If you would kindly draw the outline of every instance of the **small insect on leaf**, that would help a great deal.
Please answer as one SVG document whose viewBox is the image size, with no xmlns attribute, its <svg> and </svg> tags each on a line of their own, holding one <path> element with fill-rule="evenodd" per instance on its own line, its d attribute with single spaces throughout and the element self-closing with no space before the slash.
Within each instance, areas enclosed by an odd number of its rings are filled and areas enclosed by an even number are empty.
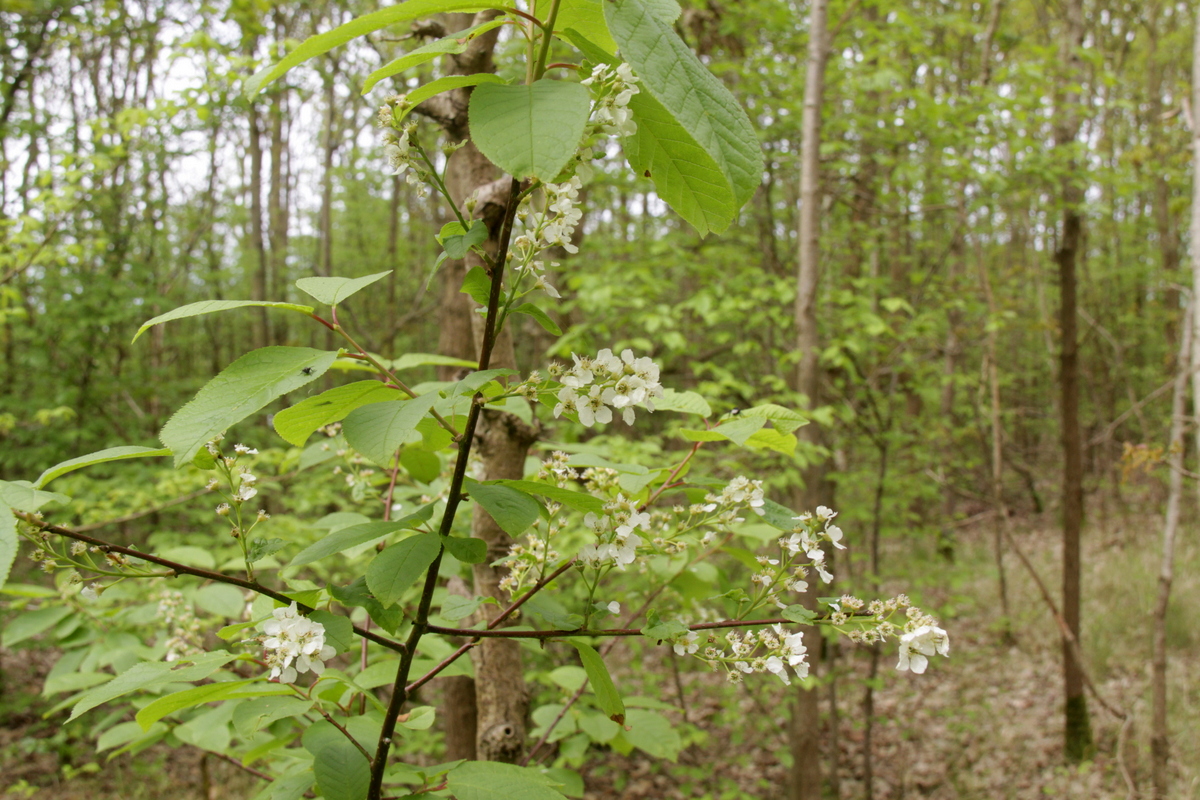
<svg viewBox="0 0 1200 800">
<path fill-rule="evenodd" d="M 301 369 L 301 373 L 307 376 L 312 375 L 313 371 L 313 367 L 305 367 Z"/>
</svg>

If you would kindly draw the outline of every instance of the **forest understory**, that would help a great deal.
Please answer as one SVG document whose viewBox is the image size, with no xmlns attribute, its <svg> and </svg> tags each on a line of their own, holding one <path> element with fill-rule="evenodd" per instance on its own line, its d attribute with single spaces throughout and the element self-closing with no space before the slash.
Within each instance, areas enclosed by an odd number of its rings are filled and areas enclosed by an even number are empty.
<svg viewBox="0 0 1200 800">
<path fill-rule="evenodd" d="M 1053 616 L 1041 600 L 1033 580 L 1010 550 L 1005 558 L 1011 607 L 1011 639 L 1006 643 L 992 552 L 993 519 L 960 529 L 955 560 L 935 577 L 896 577 L 926 606 L 937 609 L 952 638 L 952 656 L 922 676 L 894 671 L 891 653 L 881 653 L 872 744 L 875 799 L 928 798 L 935 800 L 1030 800 L 1047 797 L 1113 799 L 1149 797 L 1149 616 L 1153 601 L 1159 517 L 1129 511 L 1116 515 L 1095 507 L 1085 540 L 1084 638 L 1090 674 L 1105 703 L 1130 717 L 1124 722 L 1088 696 L 1099 754 L 1079 767 L 1063 766 L 1059 641 Z M 754 676 L 736 688 L 680 658 L 673 673 L 670 648 L 635 645 L 614 650 L 614 676 L 626 694 L 653 697 L 687 709 L 681 732 L 688 742 L 676 763 L 658 762 L 641 753 L 592 752 L 583 772 L 588 800 L 682 798 L 786 798 L 789 689 L 767 676 Z M 256 780 L 234 766 L 188 748 L 156 747 L 108 761 L 85 741 L 67 736 L 57 723 L 66 713 L 42 719 L 51 702 L 39 696 L 42 679 L 54 660 L 48 651 L 0 651 L 4 681 L 0 709 L 0 797 L 66 800 L 78 798 L 213 800 L 253 796 Z M 1191 732 L 1200 729 L 1200 639 L 1189 624 L 1189 610 L 1200 606 L 1200 549 L 1193 540 L 1182 543 L 1169 622 L 1171 718 L 1175 799 L 1200 798 L 1200 742 Z M 863 752 L 866 737 L 862 705 L 870 664 L 869 652 L 843 645 L 837 660 L 838 736 L 822 731 L 826 766 L 836 739 L 839 766 L 836 796 L 848 800 L 865 797 Z M 1058 534 L 1048 513 L 1012 520 L 1012 535 L 1056 595 Z M 903 541 L 891 540 L 884 555 L 888 573 L 896 575 L 924 561 L 905 554 Z M 825 726 L 830 726 L 828 686 L 822 688 Z"/>
</svg>

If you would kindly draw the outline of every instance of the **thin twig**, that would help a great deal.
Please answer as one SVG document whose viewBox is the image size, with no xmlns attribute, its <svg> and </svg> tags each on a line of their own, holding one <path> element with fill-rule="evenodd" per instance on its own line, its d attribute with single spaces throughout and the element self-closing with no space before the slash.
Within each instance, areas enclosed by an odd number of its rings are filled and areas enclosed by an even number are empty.
<svg viewBox="0 0 1200 800">
<path fill-rule="evenodd" d="M 309 613 L 315 608 L 302 604 L 283 594 L 257 582 L 191 566 L 82 534 L 77 531 L 48 523 L 32 513 L 13 510 L 16 517 L 42 530 L 98 547 L 103 552 L 114 552 L 151 563 L 166 567 L 176 574 L 186 574 L 212 581 L 237 586 L 271 598 L 285 604 L 297 602 L 297 607 Z M 383 637 L 355 625 L 353 629 L 356 634 L 387 648 L 401 653 L 405 652 L 404 644 Z"/>
<path fill-rule="evenodd" d="M 1059 627 L 1063 637 L 1067 642 L 1079 667 L 1084 683 L 1100 705 L 1120 720 L 1127 720 L 1128 714 L 1117 709 L 1111 705 L 1101 696 L 1084 665 L 1084 659 L 1077 639 L 1067 624 L 1049 591 L 1032 564 L 1009 531 L 1005 528 L 1002 533 L 1034 581 L 1043 599 Z"/>
</svg>

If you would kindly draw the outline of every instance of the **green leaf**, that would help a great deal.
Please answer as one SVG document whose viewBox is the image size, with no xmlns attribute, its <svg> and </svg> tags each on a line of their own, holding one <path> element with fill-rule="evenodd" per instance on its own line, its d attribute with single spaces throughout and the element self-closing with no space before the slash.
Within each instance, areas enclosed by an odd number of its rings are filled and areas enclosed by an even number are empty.
<svg viewBox="0 0 1200 800">
<path fill-rule="evenodd" d="M 726 422 L 716 427 L 713 431 L 720 434 L 739 445 L 745 445 L 748 439 L 765 425 L 766 420 L 762 418 L 737 418 L 731 421 Z"/>
<path fill-rule="evenodd" d="M 293 696 L 289 691 L 288 695 L 261 696 L 238 705 L 233 712 L 232 721 L 237 732 L 244 738 L 280 719 L 297 716 L 304 713 L 310 709 L 315 701 Z"/>
<path fill-rule="evenodd" d="M 405 448 L 400 455 L 400 464 L 415 481 L 428 484 L 437 478 L 441 474 L 442 464 L 437 455 L 426 450 L 418 448 Z"/>
<path fill-rule="evenodd" d="M 220 683 L 208 684 L 187 689 L 160 697 L 140 710 L 134 718 L 144 731 L 149 729 L 153 723 L 168 715 L 180 710 L 211 702 L 215 702 L 236 696 L 243 697 L 249 696 L 238 692 L 256 681 L 261 684 L 258 688 L 267 690 L 263 694 L 277 695 L 281 693 L 270 684 L 254 680 L 243 680 Z"/>
<path fill-rule="evenodd" d="M 396 372 L 417 367 L 430 365 L 463 367 L 474 369 L 478 368 L 478 362 L 434 354 L 414 353 L 408 353 L 386 364 L 391 370 Z"/>
<path fill-rule="evenodd" d="M 286 546 L 286 542 L 280 538 L 273 538 L 269 539 L 262 537 L 256 537 L 250 541 L 247 549 L 246 562 L 253 564 L 281 550 Z"/>
<path fill-rule="evenodd" d="M 367 94 L 379 81 L 398 74 L 418 65 L 425 63 L 442 55 L 463 53 L 468 47 L 473 39 L 509 21 L 507 17 L 501 17 L 476 26 L 456 32 L 415 49 L 371 73 L 364 82 L 362 94 Z"/>
<path fill-rule="evenodd" d="M 460 293 L 467 294 L 478 303 L 484 306 L 488 304 L 491 282 L 486 273 L 481 267 L 474 267 L 466 273 Z"/>
<path fill-rule="evenodd" d="M 313 770 L 321 795 L 328 800 L 365 800 L 370 782 L 370 765 L 366 756 L 346 736 L 327 720 L 320 720 L 307 728 L 302 739 L 304 748 L 313 755 Z"/>
<path fill-rule="evenodd" d="M 18 520 L 7 508 L 0 508 L 0 588 L 5 585 L 19 548 L 19 541 L 17 531 Z"/>
<path fill-rule="evenodd" d="M 170 419 L 160 433 L 160 441 L 174 452 L 176 468 L 190 461 L 196 452 L 216 435 L 261 409 L 281 395 L 295 390 L 319 378 L 336 359 L 338 353 L 305 348 L 273 346 L 259 349 L 243 355 L 205 385 L 196 396 Z"/>
<path fill-rule="evenodd" d="M 797 438 L 792 434 L 773 429 L 764 428 L 751 435 L 745 442 L 745 446 L 756 449 L 770 449 L 788 456 L 794 455 L 798 442 Z"/>
<path fill-rule="evenodd" d="M 671 621 L 657 621 L 641 629 L 643 635 L 657 643 L 664 641 L 672 641 L 687 634 L 689 630 L 688 625 L 672 619 Z"/>
<path fill-rule="evenodd" d="M 785 433 L 792 433 L 798 428 L 809 424 L 810 420 L 800 413 L 776 404 L 769 403 L 742 410 L 738 416 L 745 417 L 760 417 L 771 420 L 776 428 Z"/>
<path fill-rule="evenodd" d="M 800 523 L 794 519 L 798 515 L 793 511 L 774 501 L 767 499 L 761 508 L 763 521 L 780 530 L 790 532 L 794 530 Z"/>
<path fill-rule="evenodd" d="M 153 318 L 143 324 L 132 339 L 133 343 L 147 330 L 156 325 L 171 321 L 243 307 L 255 307 L 278 308 L 294 311 L 311 316 L 315 309 L 310 306 L 281 302 L 242 300 L 208 300 L 189 304 Z"/>
<path fill-rule="evenodd" d="M 381 466 L 390 466 L 396 451 L 401 445 L 420 441 L 420 435 L 416 430 L 417 425 L 439 399 L 439 395 L 434 391 L 409 400 L 399 400 L 369 404 L 356 409 L 346 416 L 343 422 L 343 434 L 352 448 Z"/>
<path fill-rule="evenodd" d="M 402 727 L 412 730 L 426 730 L 430 728 L 435 720 L 436 714 L 434 707 L 428 706 L 417 706 L 407 712 L 399 722 Z"/>
<path fill-rule="evenodd" d="M 550 484 L 533 481 L 503 479 L 488 482 L 488 485 L 503 485 L 528 494 L 538 495 L 568 507 L 585 513 L 590 512 L 599 514 L 603 512 L 604 501 L 590 494 L 561 488 Z"/>
<path fill-rule="evenodd" d="M 27 512 L 35 512 L 48 503 L 55 502 L 65 505 L 71 503 L 71 498 L 63 494 L 39 490 L 27 481 L 20 481 L 12 482 L 0 480 L 0 507 L 8 507 Z"/>
<path fill-rule="evenodd" d="M 609 33 L 603 10 L 603 0 L 561 0 L 556 25 L 559 31 L 575 30 L 593 44 L 610 53 L 616 52 L 617 44 Z"/>
<path fill-rule="evenodd" d="M 612 462 L 592 453 L 575 453 L 568 458 L 568 465 L 576 467 L 590 467 L 608 469 L 623 473 L 644 475 L 649 472 L 648 468 L 634 464 Z"/>
<path fill-rule="evenodd" d="M 229 584 L 215 583 L 198 589 L 194 597 L 195 604 L 204 610 L 226 619 L 232 619 L 236 620 L 241 618 L 246 604 L 242 590 Z"/>
<path fill-rule="evenodd" d="M 553 788 L 560 784 L 544 775 L 537 769 L 496 762 L 468 761 L 451 771 L 447 777 L 447 787 L 458 800 L 563 800 L 564 796 Z"/>
<path fill-rule="evenodd" d="M 6 627 L 1 642 L 4 647 L 9 648 L 50 628 L 72 613 L 70 608 L 62 606 L 52 606 L 22 613 L 12 619 Z"/>
<path fill-rule="evenodd" d="M 395 521 L 384 522 L 380 521 L 351 526 L 335 531 L 309 546 L 296 555 L 287 566 L 294 567 L 312 563 L 355 546 L 380 539 L 393 532 L 411 527 L 415 522 Z"/>
<path fill-rule="evenodd" d="M 335 306 L 343 302 L 351 296 L 359 291 L 391 274 L 391 270 L 355 278 L 333 277 L 308 277 L 297 280 L 295 284 L 299 289 L 323 304 Z"/>
<path fill-rule="evenodd" d="M 513 313 L 518 313 L 527 315 L 532 317 L 547 331 L 556 336 L 561 336 L 562 332 L 559 326 L 541 309 L 531 303 L 525 303 L 513 309 Z"/>
<path fill-rule="evenodd" d="M 395 113 L 394 117 L 397 123 L 402 120 L 418 105 L 425 100 L 447 91 L 485 84 L 503 84 L 504 80 L 495 74 L 487 73 L 478 73 L 471 75 L 458 75 L 442 77 L 421 86 L 407 93 L 406 97 L 410 105 L 407 109 Z"/>
<path fill-rule="evenodd" d="M 662 410 L 696 414 L 704 418 L 712 416 L 711 407 L 703 397 L 697 393 L 689 391 L 681 392 L 668 388 L 664 390 L 663 397 L 654 399 L 655 411 Z"/>
<path fill-rule="evenodd" d="M 641 709 L 630 709 L 626 719 L 628 729 L 621 733 L 626 741 L 654 757 L 674 761 L 682 747 L 682 742 L 678 733 L 668 720 L 654 712 Z"/>
<path fill-rule="evenodd" d="M 440 552 L 441 544 L 438 534 L 432 532 L 414 536 L 388 547 L 373 559 L 366 572 L 366 582 L 372 593 L 386 607 L 396 603 L 410 586 L 423 574 Z"/>
<path fill-rule="evenodd" d="M 594 741 L 600 743 L 606 743 L 612 740 L 622 730 L 621 726 L 601 714 L 593 713 L 584 713 L 579 721 L 579 727 Z"/>
<path fill-rule="evenodd" d="M 442 605 L 440 616 L 447 620 L 454 621 L 465 619 L 475 612 L 481 603 L 482 597 L 467 598 L 457 595 L 448 595 Z"/>
<path fill-rule="evenodd" d="M 309 437 L 320 428 L 343 419 L 353 410 L 368 404 L 393 400 L 402 396 L 397 390 L 375 380 L 366 380 L 339 386 L 306 399 L 274 415 L 273 425 L 277 433 L 286 441 L 295 446 L 303 446 Z"/>
<path fill-rule="evenodd" d="M 528 85 L 485 84 L 476 88 L 469 101 L 469 123 L 474 143 L 485 156 L 504 171 L 518 178 L 535 177 L 545 181 L 553 181 L 574 155 L 581 139 L 590 111 L 590 93 L 581 84 L 543 79 Z"/>
<path fill-rule="evenodd" d="M 465 482 L 465 487 L 474 501 L 484 508 L 502 530 L 515 538 L 531 526 L 539 517 L 540 506 L 536 500 L 528 494 L 505 485 L 482 484 L 469 478 Z"/>
<path fill-rule="evenodd" d="M 365 577 L 361 575 L 345 587 L 330 586 L 330 591 L 334 598 L 347 607 L 357 606 L 365 609 L 375 623 L 391 633 L 395 633 L 398 628 L 404 621 L 404 610 L 398 606 L 386 607 L 370 594 Z"/>
<path fill-rule="evenodd" d="M 64 461 L 46 470 L 34 483 L 34 487 L 41 488 L 54 479 L 75 470 L 96 464 L 126 459 L 146 457 L 158 457 L 171 455 L 171 451 L 166 449 L 158 449 L 136 446 L 121 446 L 103 450 L 87 455 Z"/>
<path fill-rule="evenodd" d="M 461 224 L 455 223 L 449 223 L 458 227 L 459 233 L 438 238 L 448 256 L 452 259 L 463 259 L 471 248 L 483 244 L 488 238 L 488 227 L 485 221 L 477 220 L 471 224 L 469 229 L 463 234 Z"/>
<path fill-rule="evenodd" d="M 594 648 L 582 642 L 572 639 L 568 641 L 578 650 L 584 668 L 587 674 L 600 709 L 612 720 L 620 725 L 625 723 L 625 707 L 620 695 L 617 691 L 604 661 Z"/>
<path fill-rule="evenodd" d="M 218 651 L 177 662 L 142 662 L 134 665 L 110 681 L 87 692 L 77 701 L 68 720 L 73 720 L 92 708 L 132 692 L 152 689 L 166 683 L 185 682 L 204 679 L 237 656 L 232 653 Z"/>
<path fill-rule="evenodd" d="M 597 64 L 608 64 L 615 67 L 621 61 L 604 47 L 594 42 L 588 37 L 573 27 L 569 27 L 558 34 L 577 48 L 587 60 Z M 604 36 L 611 39 L 605 27 Z"/>
<path fill-rule="evenodd" d="M 481 539 L 447 536 L 442 539 L 443 544 L 448 552 L 461 562 L 472 564 L 483 563 L 487 556 L 487 543 Z"/>
<path fill-rule="evenodd" d="M 623 138 L 622 145 L 631 167 L 636 173 L 651 180 L 661 198 L 702 235 L 726 230 L 737 214 L 738 209 L 732 189 L 719 164 L 671 114 L 658 100 L 644 92 L 632 97 L 629 105 L 636 125 L 635 134 Z"/>
<path fill-rule="evenodd" d="M 358 17 L 330 31 L 308 38 L 279 62 L 260 71 L 246 81 L 244 91 L 246 95 L 252 97 L 264 87 L 285 74 L 293 67 L 350 41 L 391 25 L 440 13 L 455 12 L 471 12 L 494 8 L 504 10 L 512 7 L 510 2 L 479 2 L 475 0 L 408 0 L 401 3 Z"/>
<path fill-rule="evenodd" d="M 446 390 L 445 394 L 449 397 L 474 394 L 489 382 L 498 378 L 518 374 L 516 370 L 505 368 L 497 368 L 495 369 L 479 370 L 471 373 L 460 380 Z"/>
<path fill-rule="evenodd" d="M 735 210 L 746 203 L 762 181 L 763 159 L 754 128 L 745 112 L 725 86 L 708 70 L 661 16 L 663 10 L 650 8 L 641 0 L 615 0 L 604 4 L 607 24 L 622 53 L 640 79 L 643 92 L 635 97 L 635 101 L 644 94 L 652 96 L 666 112 L 717 165 L 724 179 L 723 184 L 732 194 Z"/>
<path fill-rule="evenodd" d="M 816 620 L 817 616 L 815 612 L 808 609 L 801 605 L 795 604 L 787 607 L 780 612 L 782 617 L 793 622 L 807 625 L 812 623 Z"/>
<path fill-rule="evenodd" d="M 339 653 L 348 651 L 356 642 L 352 621 L 348 617 L 320 609 L 312 612 L 308 615 L 310 619 L 323 625 L 325 629 L 326 643 L 336 649 Z"/>
</svg>

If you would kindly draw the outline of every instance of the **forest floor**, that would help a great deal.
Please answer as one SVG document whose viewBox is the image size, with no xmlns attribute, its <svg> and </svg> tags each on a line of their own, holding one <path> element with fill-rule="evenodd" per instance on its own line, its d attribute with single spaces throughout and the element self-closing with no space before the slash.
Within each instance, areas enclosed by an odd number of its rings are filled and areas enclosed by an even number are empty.
<svg viewBox="0 0 1200 800">
<path fill-rule="evenodd" d="M 875 723 L 871 731 L 874 800 L 1029 800 L 1050 797 L 1095 799 L 1149 797 L 1149 623 L 1158 565 L 1159 520 L 1130 514 L 1125 522 L 1095 526 L 1085 534 L 1085 652 L 1091 676 L 1106 704 L 1129 715 L 1126 723 L 1089 698 L 1097 747 L 1095 760 L 1075 768 L 1063 767 L 1059 641 L 1055 624 L 1029 575 L 1010 551 L 1005 560 L 1011 609 L 1008 640 L 999 603 L 989 521 L 960 530 L 955 563 L 937 566 L 934 553 L 902 553 L 894 542 L 884 570 L 893 575 L 904 564 L 924 564 L 924 573 L 897 578 L 893 591 L 902 585 L 920 605 L 936 612 L 952 638 L 951 658 L 936 659 L 923 677 L 894 670 L 894 647 L 881 654 L 874 694 Z M 627 694 L 641 694 L 686 708 L 685 747 L 676 763 L 656 761 L 641 754 L 593 753 L 584 770 L 588 799 L 786 798 L 788 709 L 794 692 L 773 678 L 756 676 L 737 687 L 681 658 L 672 667 L 670 649 L 636 645 L 615 650 L 617 683 Z M 48 654 L 27 650 L 0 654 L 0 798 L 124 800 L 244 798 L 253 795 L 254 780 L 230 765 L 192 751 L 158 747 L 108 761 L 41 714 L 50 704 L 39 696 L 40 682 L 50 664 Z M 1200 636 L 1192 610 L 1200 606 L 1200 547 L 1189 531 L 1178 552 L 1169 636 L 1172 659 L 1169 674 L 1174 767 L 1172 800 L 1200 799 Z M 822 687 L 824 764 L 837 751 L 839 798 L 865 798 L 863 750 L 867 734 L 861 707 L 870 667 L 870 652 L 845 645 L 835 663 L 839 723 L 834 737 L 829 711 L 830 687 Z M 1058 593 L 1057 537 L 1047 513 L 1035 521 L 1013 521 L 1013 534 L 1055 597 Z"/>
</svg>

